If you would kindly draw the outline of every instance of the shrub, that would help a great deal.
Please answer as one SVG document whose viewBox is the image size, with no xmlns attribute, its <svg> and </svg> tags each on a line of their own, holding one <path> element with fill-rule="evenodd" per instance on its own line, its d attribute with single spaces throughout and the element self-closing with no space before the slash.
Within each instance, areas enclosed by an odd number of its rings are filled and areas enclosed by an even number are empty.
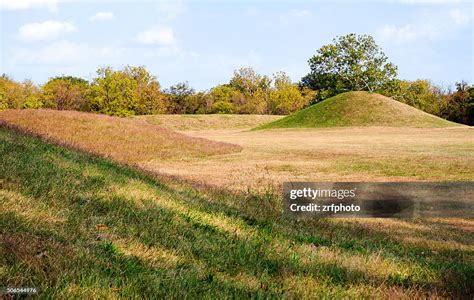
<svg viewBox="0 0 474 300">
<path fill-rule="evenodd" d="M 222 101 L 218 101 L 212 105 L 211 113 L 222 114 L 232 114 L 236 112 L 237 110 L 232 103 L 226 101 L 220 100 Z"/>
</svg>

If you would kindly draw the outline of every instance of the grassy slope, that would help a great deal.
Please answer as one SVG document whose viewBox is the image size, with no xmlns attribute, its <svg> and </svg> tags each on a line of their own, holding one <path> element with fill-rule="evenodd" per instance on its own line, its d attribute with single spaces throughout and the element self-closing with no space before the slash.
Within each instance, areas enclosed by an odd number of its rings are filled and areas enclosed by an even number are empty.
<svg viewBox="0 0 474 300">
<path fill-rule="evenodd" d="M 335 127 L 358 126 L 380 126 L 403 127 L 446 127 L 460 125 L 426 113 L 410 106 L 378 94 L 373 94 L 366 92 L 349 92 L 341 94 L 318 103 L 282 119 L 273 122 L 259 127 L 256 129 L 285 128 L 290 128 Z"/>
<path fill-rule="evenodd" d="M 161 115 L 137 116 L 136 118 L 142 119 L 150 123 L 174 130 L 203 130 L 226 129 L 247 129 L 262 125 L 282 118 L 284 116 L 266 115 L 244 115 L 222 114 L 215 114 L 201 115 Z"/>
<path fill-rule="evenodd" d="M 41 138 L 114 159 L 125 163 L 135 163 L 152 159 L 174 159 L 194 157 L 203 157 L 211 155 L 228 153 L 240 151 L 240 147 L 232 144 L 216 142 L 204 139 L 194 138 L 136 119 L 127 119 L 102 115 L 72 111 L 42 110 L 7 110 L 0 113 L 0 123 L 40 136 Z"/>
<path fill-rule="evenodd" d="M 1 286 L 34 286 L 40 289 L 43 297 L 165 297 L 194 297 L 206 295 L 210 297 L 288 296 L 307 297 L 317 295 L 331 297 L 377 296 L 382 298 L 402 296 L 418 297 L 422 295 L 471 295 L 474 276 L 473 252 L 464 248 L 432 250 L 401 241 L 378 230 L 383 227 L 375 224 L 370 228 L 348 220 L 323 220 L 298 223 L 280 219 L 280 201 L 272 197 L 245 197 L 195 189 L 179 184 L 161 182 L 110 162 L 56 146 L 0 128 L 0 270 Z M 429 225 L 406 220 L 406 228 Z M 414 234 L 414 228 L 404 235 Z M 427 237 L 422 231 L 420 238 Z"/>
</svg>

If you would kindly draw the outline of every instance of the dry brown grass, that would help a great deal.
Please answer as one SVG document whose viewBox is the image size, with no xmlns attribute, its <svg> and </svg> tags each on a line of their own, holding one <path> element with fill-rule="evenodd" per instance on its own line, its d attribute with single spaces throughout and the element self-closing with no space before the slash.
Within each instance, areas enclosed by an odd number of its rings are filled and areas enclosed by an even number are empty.
<svg viewBox="0 0 474 300">
<path fill-rule="evenodd" d="M 243 115 L 223 114 L 203 115 L 197 114 L 195 115 L 158 115 L 138 116 L 134 118 L 144 120 L 150 123 L 174 130 L 199 130 L 222 129 L 244 129 L 253 128 L 282 118 L 285 116 L 265 115 Z"/>
<path fill-rule="evenodd" d="M 143 161 L 154 160 L 160 161 L 168 159 L 194 158 L 239 151 L 240 147 L 232 144 L 207 140 L 202 138 L 191 137 L 142 121 L 74 111 L 39 110 L 8 110 L 0 113 L 0 125 L 2 124 L 56 143 L 113 159 L 122 162 L 135 164 Z"/>
<path fill-rule="evenodd" d="M 243 151 L 222 156 L 203 159 L 189 159 L 171 162 L 151 161 L 145 164 L 148 169 L 185 178 L 191 181 L 244 190 L 278 187 L 285 181 L 409 181 L 474 180 L 474 131 L 467 127 L 430 129 L 414 128 L 369 128 L 301 129 L 287 129 L 260 131 L 232 130 L 207 130 L 185 131 L 188 135 L 207 138 L 215 141 L 235 143 L 242 147 Z"/>
<path fill-rule="evenodd" d="M 283 181 L 401 181 L 474 180 L 474 131 L 468 127 L 438 128 L 410 128 L 364 127 L 304 129 L 286 129 L 255 131 L 248 130 L 267 119 L 281 117 L 247 115 L 243 116 L 215 115 L 182 116 L 160 115 L 126 119 L 79 112 L 42 110 L 11 110 L 0 113 L 0 122 L 53 141 L 62 144 L 138 166 L 152 172 L 181 178 L 194 183 L 241 191 L 271 189 L 279 189 Z M 192 128 L 178 133 L 154 124 L 165 124 L 172 128 Z M 58 160 L 51 163 L 62 164 Z"/>
</svg>

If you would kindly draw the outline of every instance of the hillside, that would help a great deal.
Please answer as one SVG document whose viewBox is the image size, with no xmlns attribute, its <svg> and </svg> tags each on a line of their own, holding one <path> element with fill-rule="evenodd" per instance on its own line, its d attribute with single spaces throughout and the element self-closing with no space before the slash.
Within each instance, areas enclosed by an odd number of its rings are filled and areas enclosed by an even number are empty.
<svg viewBox="0 0 474 300">
<path fill-rule="evenodd" d="M 315 294 L 323 298 L 456 298 L 472 295 L 472 235 L 466 234 L 472 225 L 468 220 L 405 221 L 372 219 L 364 223 L 360 220 L 322 220 L 294 222 L 281 217 L 281 199 L 268 195 L 260 197 L 239 195 L 197 188 L 148 176 L 106 160 L 56 146 L 0 127 L 0 263 L 0 282 L 7 287 L 36 287 L 40 292 L 40 298 L 84 298 L 89 299 L 116 298 L 313 298 Z"/>
<path fill-rule="evenodd" d="M 201 138 L 190 137 L 156 125 L 150 124 L 140 119 L 130 119 L 73 111 L 41 110 L 7 110 L 0 113 L 0 125 L 26 132 L 52 142 L 117 160 L 117 161 L 135 163 L 151 160 L 175 159 L 206 156 L 240 151 L 241 147 L 231 144 L 212 141 Z"/>
<path fill-rule="evenodd" d="M 360 126 L 414 127 L 425 127 L 423 128 L 456 126 L 460 125 L 429 114 L 415 108 L 382 95 L 359 91 L 343 93 L 313 105 L 298 112 L 276 121 L 258 127 L 255 129 L 287 128 L 339 127 Z"/>
</svg>

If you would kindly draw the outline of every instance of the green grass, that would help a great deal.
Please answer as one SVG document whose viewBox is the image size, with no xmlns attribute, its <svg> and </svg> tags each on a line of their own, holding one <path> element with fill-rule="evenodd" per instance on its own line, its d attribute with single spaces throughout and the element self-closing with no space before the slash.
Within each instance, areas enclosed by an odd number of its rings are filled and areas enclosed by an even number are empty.
<svg viewBox="0 0 474 300">
<path fill-rule="evenodd" d="M 181 183 L 156 179 L 106 160 L 45 143 L 37 139 L 0 128 L 0 286 L 19 287 L 38 287 L 42 298 L 141 298 L 183 298 L 316 297 L 338 298 L 351 297 L 387 297 L 401 295 L 417 298 L 421 295 L 456 296 L 472 294 L 474 275 L 473 252 L 464 248 L 432 250 L 428 247 L 401 241 L 397 235 L 388 235 L 377 226 L 369 227 L 357 221 L 328 219 L 299 222 L 282 219 L 280 199 L 271 193 L 264 195 L 242 195 L 191 187 Z M 410 232 L 414 237 L 436 239 L 448 243 L 471 243 L 464 234 L 444 236 L 442 228 L 433 232 Z M 434 226 L 435 221 L 405 220 L 405 226 Z"/>
<path fill-rule="evenodd" d="M 402 127 L 447 127 L 460 125 L 434 116 L 412 107 L 381 95 L 364 92 L 346 92 L 338 95 L 315 104 L 309 107 L 284 118 L 275 121 L 258 127 L 255 129 L 292 128 L 338 127 L 359 126 L 379 126 Z"/>
</svg>

